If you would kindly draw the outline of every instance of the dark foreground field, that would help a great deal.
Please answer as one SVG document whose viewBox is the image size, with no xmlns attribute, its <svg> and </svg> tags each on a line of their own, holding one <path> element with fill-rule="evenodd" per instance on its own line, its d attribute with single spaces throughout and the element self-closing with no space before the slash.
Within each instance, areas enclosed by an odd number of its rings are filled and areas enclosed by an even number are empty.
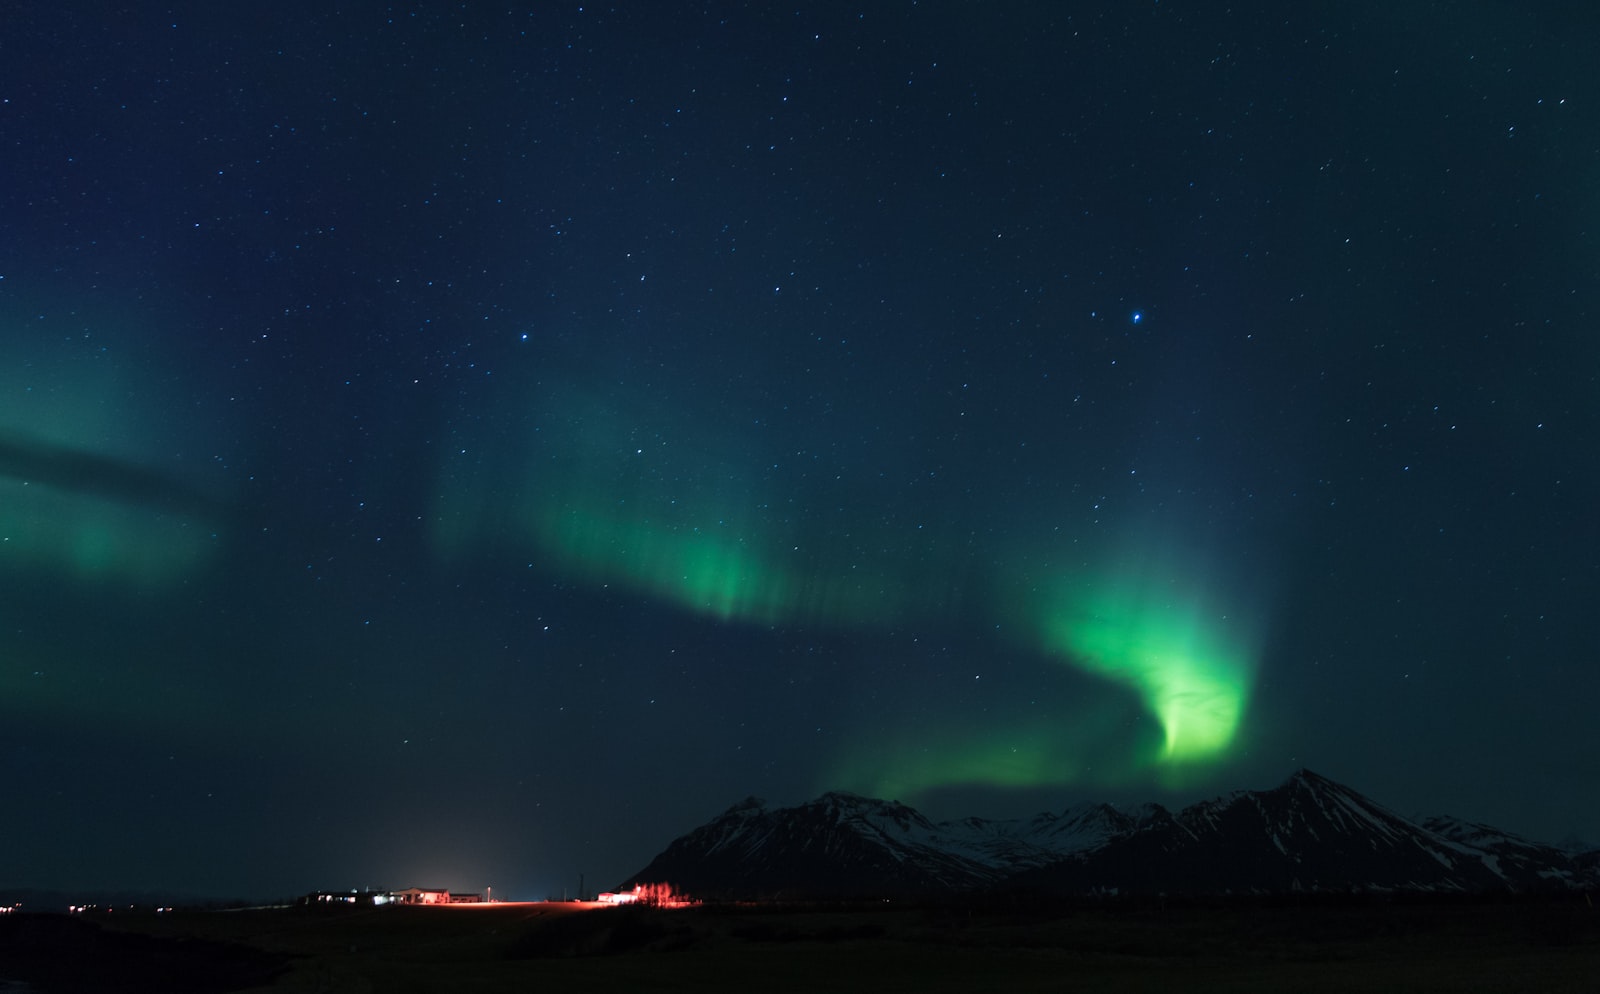
<svg viewBox="0 0 1600 994">
<path fill-rule="evenodd" d="M 1457 903 L 1117 904 L 1066 906 L 1008 903 L 929 907 L 707 907 L 673 910 L 534 904 L 328 911 L 282 910 L 106 916 L 93 919 L 19 915 L 0 918 L 0 980 L 22 980 L 45 994 L 79 991 L 531 991 L 536 989 L 747 991 L 1046 991 L 1600 991 L 1600 912 L 1582 895 L 1548 900 Z"/>
</svg>

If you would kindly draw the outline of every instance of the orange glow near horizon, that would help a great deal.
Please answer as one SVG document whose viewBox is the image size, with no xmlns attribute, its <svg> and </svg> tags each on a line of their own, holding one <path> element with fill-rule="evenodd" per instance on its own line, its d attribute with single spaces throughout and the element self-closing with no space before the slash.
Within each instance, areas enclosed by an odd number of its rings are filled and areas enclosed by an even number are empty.
<svg viewBox="0 0 1600 994">
<path fill-rule="evenodd" d="M 631 891 L 602 893 L 597 897 L 596 905 L 611 907 L 632 904 L 638 904 L 660 908 L 684 908 L 698 903 L 685 895 L 675 891 L 671 884 L 667 883 L 638 884 Z"/>
</svg>

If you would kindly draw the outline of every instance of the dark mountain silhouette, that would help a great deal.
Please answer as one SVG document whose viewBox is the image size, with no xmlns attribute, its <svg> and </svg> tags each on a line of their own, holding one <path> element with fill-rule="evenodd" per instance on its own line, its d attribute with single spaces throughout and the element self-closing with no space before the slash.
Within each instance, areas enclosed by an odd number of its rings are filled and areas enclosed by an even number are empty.
<svg viewBox="0 0 1600 994">
<path fill-rule="evenodd" d="M 798 898 L 932 895 L 1015 888 L 1058 894 L 1230 894 L 1418 892 L 1449 893 L 1524 892 L 1593 886 L 1600 882 L 1596 860 L 1451 817 L 1409 821 L 1343 785 L 1303 769 L 1274 789 L 1237 792 L 1172 812 L 1156 804 L 1125 810 L 1102 804 L 1015 820 L 968 819 L 935 823 L 905 804 L 834 792 L 792 808 L 772 808 L 752 797 L 680 838 L 621 886 L 664 881 L 699 897 Z"/>
</svg>

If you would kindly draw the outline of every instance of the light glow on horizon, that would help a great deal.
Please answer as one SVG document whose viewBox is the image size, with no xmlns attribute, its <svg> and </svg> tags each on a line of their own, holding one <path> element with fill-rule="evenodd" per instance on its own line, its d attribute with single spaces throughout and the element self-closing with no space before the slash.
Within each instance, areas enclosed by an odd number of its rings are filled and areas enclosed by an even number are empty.
<svg viewBox="0 0 1600 994">
<path fill-rule="evenodd" d="M 635 886 L 632 890 L 620 892 L 604 892 L 599 894 L 593 903 L 603 906 L 619 906 L 637 904 L 657 908 L 685 908 L 699 903 L 678 892 L 668 883 L 643 883 Z"/>
</svg>

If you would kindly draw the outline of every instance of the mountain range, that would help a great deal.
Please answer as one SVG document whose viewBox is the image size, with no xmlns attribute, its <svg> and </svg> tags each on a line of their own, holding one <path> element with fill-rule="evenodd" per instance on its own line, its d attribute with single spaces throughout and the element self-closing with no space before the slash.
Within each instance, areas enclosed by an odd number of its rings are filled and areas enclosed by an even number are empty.
<svg viewBox="0 0 1600 994">
<path fill-rule="evenodd" d="M 1451 893 L 1535 892 L 1600 887 L 1600 851 L 1573 853 L 1487 826 L 1442 816 L 1409 821 L 1348 787 L 1304 769 L 1271 790 L 1236 792 L 1173 812 L 1152 803 L 1128 810 L 1101 804 L 1010 820 L 975 818 L 935 822 L 905 804 L 835 791 L 794 807 L 773 807 L 751 797 L 676 840 L 623 885 L 668 881 L 677 889 L 705 898 L 845 898 L 927 896 L 1005 890 L 1064 895 L 1114 894 Z"/>
</svg>

